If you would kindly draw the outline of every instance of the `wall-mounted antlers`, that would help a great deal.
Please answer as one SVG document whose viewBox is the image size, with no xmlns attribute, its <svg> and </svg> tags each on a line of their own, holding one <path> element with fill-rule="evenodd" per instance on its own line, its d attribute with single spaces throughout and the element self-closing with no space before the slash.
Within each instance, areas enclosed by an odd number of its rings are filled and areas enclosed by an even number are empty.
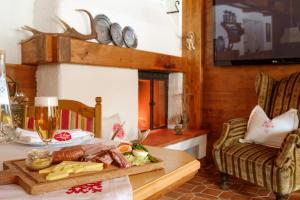
<svg viewBox="0 0 300 200">
<path fill-rule="evenodd" d="M 80 33 L 76 30 L 68 25 L 66 22 L 59 18 L 58 19 L 61 23 L 62 24 L 65 31 L 62 33 L 50 33 L 42 32 L 34 28 L 27 26 L 23 26 L 22 29 L 33 33 L 33 35 L 44 34 L 48 34 L 58 36 L 64 36 L 78 39 L 83 40 L 88 40 L 97 38 L 97 34 L 94 20 L 90 12 L 86 10 L 82 9 L 79 9 L 75 11 L 78 11 L 85 12 L 89 17 L 90 20 L 91 32 L 90 34 L 86 35 Z"/>
</svg>

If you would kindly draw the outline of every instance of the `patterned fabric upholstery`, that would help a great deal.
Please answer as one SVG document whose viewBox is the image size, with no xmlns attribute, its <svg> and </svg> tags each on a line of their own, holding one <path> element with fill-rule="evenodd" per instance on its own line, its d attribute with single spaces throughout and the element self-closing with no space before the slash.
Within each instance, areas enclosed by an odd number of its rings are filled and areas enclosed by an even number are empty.
<svg viewBox="0 0 300 200">
<path fill-rule="evenodd" d="M 239 138 L 243 138 L 246 131 L 247 125 L 247 121 L 246 119 L 238 118 L 240 119 L 235 119 L 231 120 L 227 123 L 224 124 L 223 128 L 223 132 L 220 138 L 214 143 L 213 148 L 213 154 L 214 160 L 219 171 L 223 172 L 223 170 L 222 166 L 223 166 L 221 158 L 222 154 L 222 149 L 227 147 L 238 142 Z"/>
<path fill-rule="evenodd" d="M 292 180 L 295 172 L 295 168 L 294 166 L 287 168 L 280 168 L 276 166 L 274 161 L 276 158 L 279 150 L 274 148 L 268 147 L 261 145 L 236 143 L 223 149 L 221 155 L 220 155 L 222 166 L 220 171 L 227 174 L 246 180 L 252 183 L 266 188 L 275 192 L 279 192 L 285 194 L 292 192 L 293 188 L 293 184 L 286 184 L 285 180 Z M 276 176 L 279 174 L 283 174 L 280 176 Z"/>
<path fill-rule="evenodd" d="M 278 82 L 274 88 L 270 113 L 269 117 L 274 117 L 279 115 L 287 111 L 291 108 L 294 108 L 300 110 L 300 71 L 299 73 L 295 73 L 284 79 Z"/>
<path fill-rule="evenodd" d="M 291 108 L 300 109 L 300 72 L 292 74 L 288 77 L 276 82 L 266 74 L 262 73 L 257 76 L 256 83 L 256 91 L 258 98 L 258 103 L 265 111 L 271 118 L 275 117 L 287 111 Z"/>
<path fill-rule="evenodd" d="M 84 117 L 76 112 L 70 111 L 72 110 L 63 109 L 65 110 L 60 110 L 60 116 L 59 129 L 67 130 L 68 129 L 81 129 L 87 131 L 93 132 L 94 130 L 94 119 Z M 34 118 L 31 117 L 26 119 L 26 127 L 24 128 L 31 130 L 35 130 L 35 127 Z"/>
<path fill-rule="evenodd" d="M 243 137 L 247 128 L 247 119 L 233 119 L 223 125 L 223 132 L 219 140 L 216 141 L 213 147 L 213 155 L 214 161 L 220 172 L 227 174 L 232 175 L 268 189 L 282 195 L 286 195 L 296 190 L 300 189 L 300 129 L 288 134 L 280 149 L 277 149 L 256 144 L 243 144 L 238 142 L 238 139 Z M 274 117 L 292 108 L 298 109 L 300 115 L 300 72 L 291 75 L 279 81 L 274 81 L 268 76 L 262 73 L 257 76 L 256 83 L 256 91 L 258 98 L 258 103 L 266 112 L 269 116 Z"/>
<path fill-rule="evenodd" d="M 256 82 L 255 84 L 256 88 L 256 92 L 258 100 L 258 105 L 260 105 L 268 115 L 269 117 L 269 113 L 271 105 L 273 90 L 274 86 L 276 82 L 270 77 L 267 75 L 263 73 L 260 73 L 256 78 Z"/>
</svg>

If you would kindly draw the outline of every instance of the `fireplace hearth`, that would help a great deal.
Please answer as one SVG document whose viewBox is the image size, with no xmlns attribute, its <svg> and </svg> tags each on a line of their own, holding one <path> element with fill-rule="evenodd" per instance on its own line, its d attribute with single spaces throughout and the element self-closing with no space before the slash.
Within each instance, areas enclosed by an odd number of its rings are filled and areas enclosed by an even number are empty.
<svg viewBox="0 0 300 200">
<path fill-rule="evenodd" d="M 168 73 L 148 72 L 139 72 L 139 89 L 138 100 L 139 104 L 138 109 L 138 125 L 140 130 L 167 128 L 168 122 L 168 89 L 169 75 Z"/>
</svg>

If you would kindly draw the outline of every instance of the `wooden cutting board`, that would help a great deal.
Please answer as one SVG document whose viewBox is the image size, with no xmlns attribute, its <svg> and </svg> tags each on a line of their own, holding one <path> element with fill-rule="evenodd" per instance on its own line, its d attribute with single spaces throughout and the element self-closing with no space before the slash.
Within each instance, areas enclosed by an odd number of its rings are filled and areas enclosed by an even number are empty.
<svg viewBox="0 0 300 200">
<path fill-rule="evenodd" d="M 40 174 L 37 172 L 31 171 L 26 168 L 25 161 L 24 159 L 20 160 L 4 161 L 3 166 L 4 171 L 0 171 L 0 185 L 13 184 L 17 184 L 21 186 L 27 193 L 35 195 L 67 188 L 88 183 L 120 177 L 127 175 L 139 174 L 140 173 L 147 172 L 164 168 L 164 165 L 162 161 L 157 158 L 158 162 L 154 162 L 147 164 L 139 166 L 135 166 L 128 168 L 124 169 L 116 167 L 111 165 L 100 172 L 87 172 L 70 175 L 68 178 L 52 181 L 48 181 L 45 179 L 46 175 Z"/>
</svg>

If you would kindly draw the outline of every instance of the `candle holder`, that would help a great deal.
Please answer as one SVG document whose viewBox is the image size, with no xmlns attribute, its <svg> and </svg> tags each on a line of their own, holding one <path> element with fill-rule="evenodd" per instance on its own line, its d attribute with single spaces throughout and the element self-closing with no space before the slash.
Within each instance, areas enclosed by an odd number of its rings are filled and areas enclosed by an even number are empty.
<svg viewBox="0 0 300 200">
<path fill-rule="evenodd" d="M 183 134 L 180 126 L 178 125 L 177 124 L 174 128 L 175 132 L 175 135 L 182 135 Z"/>
<path fill-rule="evenodd" d="M 182 121 L 183 123 L 182 116 L 183 115 L 179 115 L 175 117 L 175 121 L 176 123 L 174 128 L 176 136 L 177 135 L 182 135 L 182 129 L 181 131 L 182 125 Z"/>
</svg>

